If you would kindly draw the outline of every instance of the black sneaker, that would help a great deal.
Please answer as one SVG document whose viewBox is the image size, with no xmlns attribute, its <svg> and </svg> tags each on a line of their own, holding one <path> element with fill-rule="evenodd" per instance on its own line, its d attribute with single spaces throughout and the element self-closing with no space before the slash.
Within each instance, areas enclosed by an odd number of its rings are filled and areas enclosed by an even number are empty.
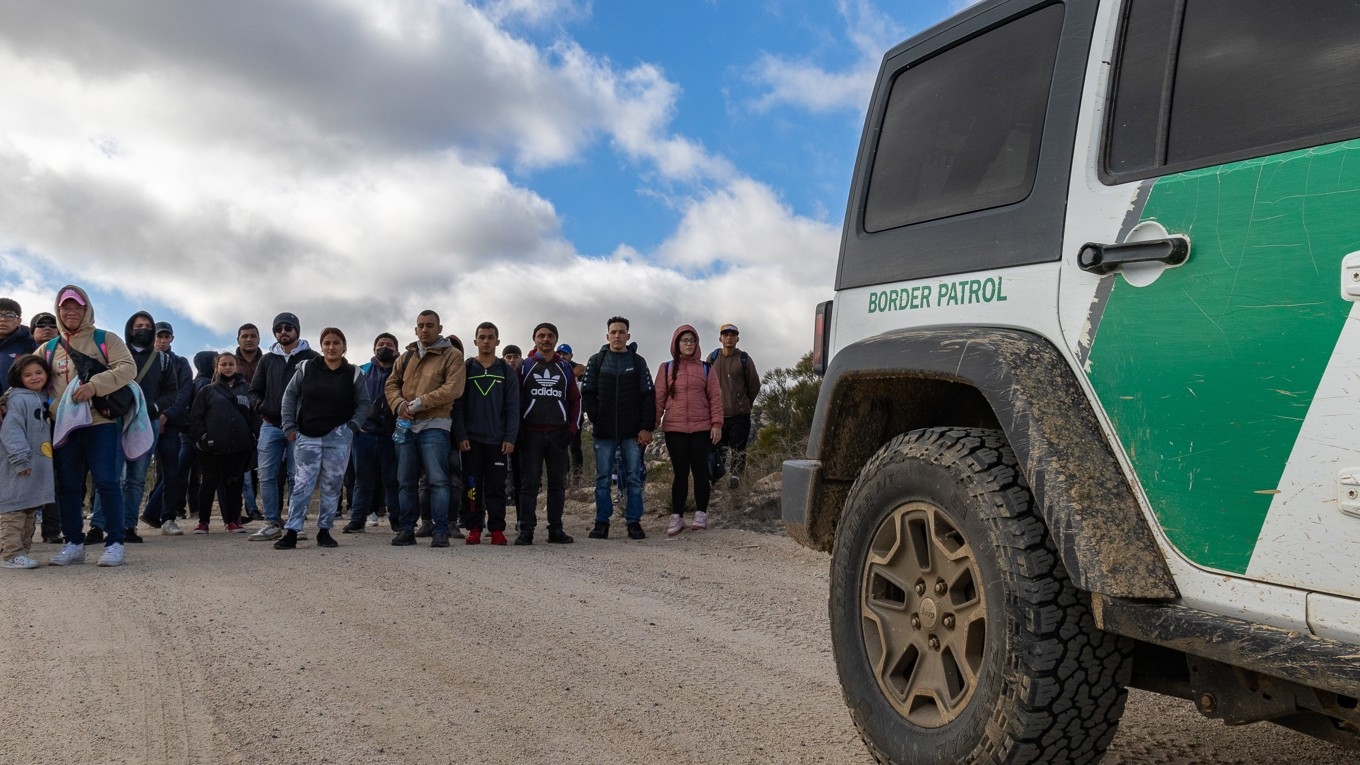
<svg viewBox="0 0 1360 765">
<path fill-rule="evenodd" d="M 533 545 L 533 536 L 522 533 L 515 538 L 513 545 L 517 546 L 529 546 Z"/>
<path fill-rule="evenodd" d="M 629 539 L 638 540 L 646 539 L 646 535 L 640 523 L 636 522 L 627 524 L 627 531 Z"/>
<path fill-rule="evenodd" d="M 287 549 L 296 549 L 297 545 L 298 535 L 297 531 L 289 529 L 273 544 L 274 549 L 284 550 Z"/>
<path fill-rule="evenodd" d="M 596 521 L 593 528 L 587 536 L 592 539 L 607 539 L 609 533 L 610 523 Z"/>
<path fill-rule="evenodd" d="M 561 530 L 549 530 L 547 542 L 554 544 L 569 544 L 574 542 L 574 538 Z"/>
<path fill-rule="evenodd" d="M 259 522 L 265 520 L 265 519 L 261 511 L 257 510 L 249 512 L 248 517 L 249 521 Z"/>
<path fill-rule="evenodd" d="M 414 536 L 417 538 L 427 538 L 432 536 L 434 532 L 432 524 L 428 523 L 423 523 L 414 531 Z"/>
<path fill-rule="evenodd" d="M 457 526 L 451 524 L 450 529 L 449 536 L 454 539 L 465 539 L 465 533 Z"/>
<path fill-rule="evenodd" d="M 416 544 L 414 533 L 410 530 L 399 530 L 389 544 L 395 546 L 411 546 Z"/>
<path fill-rule="evenodd" d="M 139 516 L 139 520 L 141 521 L 150 527 L 160 529 L 161 523 L 158 519 L 154 519 L 144 513 Z"/>
<path fill-rule="evenodd" d="M 104 533 L 102 529 L 97 527 L 92 527 L 85 533 L 85 545 L 101 543 L 104 539 Z"/>
<path fill-rule="evenodd" d="M 143 543 L 144 541 L 142 537 L 137 532 L 135 528 L 127 529 L 125 531 L 124 543 Z"/>
<path fill-rule="evenodd" d="M 434 531 L 432 535 L 430 546 L 435 548 L 448 547 L 450 546 L 450 537 L 448 533 L 438 531 Z"/>
<path fill-rule="evenodd" d="M 362 520 L 350 520 L 342 529 L 342 533 L 346 534 L 359 533 L 366 533 L 366 523 Z"/>
<path fill-rule="evenodd" d="M 64 538 L 60 535 L 50 536 L 44 535 L 42 539 L 44 543 L 53 544 L 64 544 Z"/>
<path fill-rule="evenodd" d="M 337 548 L 338 544 L 331 535 L 329 529 L 318 529 L 315 540 L 317 546 L 325 548 Z"/>
</svg>

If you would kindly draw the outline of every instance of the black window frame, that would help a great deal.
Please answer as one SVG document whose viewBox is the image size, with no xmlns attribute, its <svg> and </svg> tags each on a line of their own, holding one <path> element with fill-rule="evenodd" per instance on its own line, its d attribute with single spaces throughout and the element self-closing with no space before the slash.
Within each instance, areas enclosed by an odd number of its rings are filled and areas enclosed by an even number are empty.
<svg viewBox="0 0 1360 765">
<path fill-rule="evenodd" d="M 1122 171 L 1111 168 L 1111 152 L 1114 135 L 1115 108 L 1124 61 L 1129 23 L 1133 3 L 1127 0 L 1122 4 L 1107 86 L 1099 159 L 1096 163 L 1097 177 L 1107 187 L 1277 154 L 1360 138 L 1360 121 L 1352 126 L 1313 133 L 1300 137 L 1242 149 L 1218 152 L 1178 162 L 1166 162 L 1172 117 L 1171 110 L 1187 0 L 1171 0 L 1176 27 L 1173 32 L 1175 43 L 1162 67 L 1167 76 L 1163 86 L 1161 110 L 1154 139 L 1158 152 L 1151 167 Z"/>
<path fill-rule="evenodd" d="M 845 220 L 836 283 L 836 290 L 1056 261 L 1062 257 L 1062 235 L 1077 123 L 1098 0 L 995 0 L 979 5 L 889 51 L 884 57 L 862 134 Z M 869 182 L 890 91 L 898 75 L 911 67 L 1031 13 L 1056 5 L 1063 7 L 1062 25 L 1041 133 L 1038 166 L 1029 195 L 1017 202 L 872 232 L 865 230 L 865 210 Z"/>
</svg>

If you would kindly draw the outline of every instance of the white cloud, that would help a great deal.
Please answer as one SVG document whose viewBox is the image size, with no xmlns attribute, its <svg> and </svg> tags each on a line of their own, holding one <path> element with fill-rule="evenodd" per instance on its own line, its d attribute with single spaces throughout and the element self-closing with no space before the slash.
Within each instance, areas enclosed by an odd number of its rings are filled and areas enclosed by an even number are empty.
<svg viewBox="0 0 1360 765">
<path fill-rule="evenodd" d="M 762 53 L 749 76 L 765 92 L 755 101 L 755 108 L 763 110 L 782 104 L 803 108 L 817 113 L 841 110 L 863 111 L 867 105 L 884 51 L 903 39 L 904 31 L 890 17 L 876 9 L 869 0 L 840 0 L 838 7 L 845 24 L 844 34 L 849 47 L 855 54 L 855 61 L 847 67 L 833 71 L 805 59 L 795 59 Z"/>
<path fill-rule="evenodd" d="M 634 335 L 658 362 L 676 323 L 693 321 L 711 347 L 718 321 L 737 321 L 762 367 L 791 364 L 810 344 L 811 306 L 828 292 L 839 236 L 832 228 L 797 216 L 771 189 L 752 181 L 693 139 L 670 131 L 680 90 L 653 64 L 618 67 L 567 39 L 542 49 L 508 33 L 506 23 L 548 24 L 589 10 L 565 0 L 486 2 L 247 0 L 233 4 L 109 2 L 57 2 L 0 8 L 0 79 L 6 83 L 0 126 L 0 264 L 29 315 L 48 308 L 53 290 L 68 278 L 97 290 L 166 305 L 178 314 L 227 337 L 246 320 L 265 326 L 278 310 L 298 312 L 307 333 L 329 324 L 344 328 L 360 356 L 378 330 L 409 337 L 415 313 L 430 306 L 444 314 L 446 329 L 466 336 L 484 318 L 500 323 L 505 341 L 523 344 L 535 322 L 556 319 L 566 340 L 589 352 L 603 339 L 603 319 L 618 312 L 634 318 Z M 545 198 L 511 180 L 501 166 L 534 167 L 568 163 L 602 140 L 655 175 L 683 216 L 677 230 L 654 252 L 588 257 L 563 238 L 556 212 Z M 100 324 L 122 327 L 104 312 Z"/>
</svg>

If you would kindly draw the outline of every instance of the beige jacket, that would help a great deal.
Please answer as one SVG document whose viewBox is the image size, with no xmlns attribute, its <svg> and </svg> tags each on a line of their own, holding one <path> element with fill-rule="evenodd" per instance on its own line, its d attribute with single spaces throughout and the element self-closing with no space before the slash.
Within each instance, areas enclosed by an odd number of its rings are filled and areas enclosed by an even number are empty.
<svg viewBox="0 0 1360 765">
<path fill-rule="evenodd" d="M 53 309 L 58 317 L 59 334 L 56 348 L 51 359 L 53 371 L 51 411 L 55 417 L 57 407 L 67 387 L 73 382 L 78 382 L 76 368 L 66 352 L 67 345 L 74 350 L 105 363 L 109 369 L 92 377 L 90 381 L 96 395 L 105 396 L 133 381 L 136 375 L 136 365 L 123 340 L 116 331 L 106 332 L 105 345 L 108 356 L 107 362 L 94 339 L 94 310 L 87 293 L 82 288 L 69 284 L 58 291 L 58 295 L 69 289 L 76 291 L 86 300 L 85 314 L 78 329 L 70 333 L 60 321 L 60 304 Z M 92 424 L 97 425 L 111 422 L 92 409 Z M 38 352 L 45 355 L 45 344 Z"/>
<path fill-rule="evenodd" d="M 417 343 L 411 343 L 395 363 L 383 391 L 393 412 L 397 412 L 402 402 L 410 404 L 414 420 L 451 418 L 454 401 L 461 396 L 465 387 L 466 371 L 463 354 L 444 337 L 426 350 L 423 359 L 417 352 Z"/>
</svg>

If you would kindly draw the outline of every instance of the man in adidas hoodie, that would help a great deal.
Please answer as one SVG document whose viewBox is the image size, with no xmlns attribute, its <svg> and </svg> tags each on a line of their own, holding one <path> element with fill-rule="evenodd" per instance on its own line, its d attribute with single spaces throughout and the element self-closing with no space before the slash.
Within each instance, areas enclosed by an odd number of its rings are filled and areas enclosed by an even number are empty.
<svg viewBox="0 0 1360 765">
<path fill-rule="evenodd" d="M 101 501 L 96 495 L 90 521 L 91 529 L 107 529 L 110 523 L 122 523 L 125 530 L 125 543 L 139 543 L 143 541 L 137 532 L 138 518 L 145 493 L 146 478 L 167 419 L 165 412 L 173 408 L 178 392 L 178 375 L 168 356 L 155 349 L 155 320 L 148 311 L 136 311 L 125 323 L 124 338 L 136 368 L 135 381 L 140 385 L 146 402 L 148 419 L 152 422 L 154 439 L 152 449 L 136 460 L 120 460 L 123 515 L 121 520 L 106 517 Z"/>
<path fill-rule="evenodd" d="M 535 327 L 533 335 L 535 350 L 525 358 L 520 374 L 521 390 L 521 426 L 517 448 L 523 473 L 518 501 L 518 533 L 515 545 L 532 545 L 537 522 L 536 505 L 545 466 L 547 473 L 547 513 L 548 543 L 569 544 L 575 540 L 562 529 L 568 461 L 568 447 L 573 435 L 579 431 L 581 414 L 580 392 L 571 366 L 555 351 L 559 332 L 553 323 L 544 322 Z"/>
<path fill-rule="evenodd" d="M 299 362 L 320 357 L 300 335 L 300 322 L 294 313 L 286 312 L 277 315 L 271 325 L 276 342 L 260 360 L 250 384 L 249 395 L 252 407 L 263 418 L 257 446 L 257 469 L 260 483 L 259 498 L 266 525 L 248 538 L 252 541 L 274 540 L 281 535 L 281 510 L 278 478 L 281 461 L 286 458 L 290 480 L 294 469 L 293 442 L 288 440 L 282 429 L 282 398 L 285 390 Z"/>
</svg>

